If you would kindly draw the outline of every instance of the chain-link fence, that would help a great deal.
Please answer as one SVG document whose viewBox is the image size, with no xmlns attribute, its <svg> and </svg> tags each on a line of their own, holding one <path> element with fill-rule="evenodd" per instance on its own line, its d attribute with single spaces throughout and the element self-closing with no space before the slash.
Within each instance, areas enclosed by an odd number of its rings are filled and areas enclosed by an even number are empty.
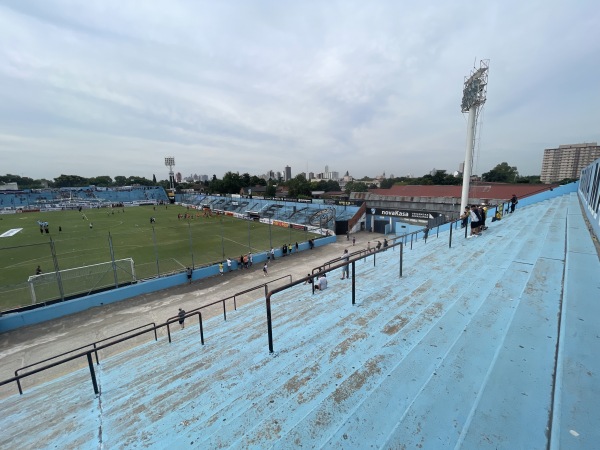
<svg viewBox="0 0 600 450">
<path fill-rule="evenodd" d="M 250 220 L 243 220 L 221 215 L 208 220 L 194 222 L 182 220 L 174 226 L 141 226 L 132 232 L 130 227 L 101 231 L 69 238 L 64 234 L 48 237 L 48 242 L 28 245 L 0 248 L 0 261 L 4 262 L 0 282 L 0 311 L 22 308 L 38 303 L 49 303 L 125 285 L 143 279 L 158 277 L 185 271 L 187 267 L 195 268 L 214 264 L 229 258 L 236 260 L 250 253 L 262 253 L 273 247 L 279 248 L 284 244 L 294 247 L 296 242 L 305 242 L 309 239 L 317 237 L 318 233 L 311 233 L 307 227 L 277 223 L 266 224 Z M 133 260 L 133 269 L 129 269 L 122 261 Z M 37 277 L 36 268 L 42 271 L 43 277 Z"/>
</svg>

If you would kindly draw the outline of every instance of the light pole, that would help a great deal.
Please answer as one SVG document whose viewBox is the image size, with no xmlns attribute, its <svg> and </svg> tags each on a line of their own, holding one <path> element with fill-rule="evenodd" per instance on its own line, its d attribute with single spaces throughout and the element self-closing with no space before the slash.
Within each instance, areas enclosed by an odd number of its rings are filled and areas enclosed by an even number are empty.
<svg viewBox="0 0 600 450">
<path fill-rule="evenodd" d="M 225 257 L 224 250 L 224 246 L 223 229 L 223 221 L 222 214 L 220 214 L 220 218 L 221 234 L 222 252 L 222 259 L 226 258 Z"/>
<path fill-rule="evenodd" d="M 190 246 L 190 250 L 192 262 L 192 269 L 194 269 L 195 268 L 194 263 L 194 258 L 192 242 L 191 225 L 188 219 L 189 242 Z"/>
<path fill-rule="evenodd" d="M 173 192 L 174 190 L 174 177 L 173 166 L 175 166 L 175 161 L 174 157 L 165 157 L 165 166 L 169 166 L 169 178 L 170 188 Z"/>
<path fill-rule="evenodd" d="M 461 113 L 469 112 L 468 120 L 467 143 L 463 173 L 463 180 L 461 200 L 460 213 L 464 210 L 468 203 L 473 154 L 476 137 L 476 128 L 480 110 L 486 101 L 487 86 L 489 66 L 489 60 L 482 60 L 480 63 L 480 68 L 472 71 L 471 75 L 464 81 L 463 96 L 461 106 Z"/>
</svg>

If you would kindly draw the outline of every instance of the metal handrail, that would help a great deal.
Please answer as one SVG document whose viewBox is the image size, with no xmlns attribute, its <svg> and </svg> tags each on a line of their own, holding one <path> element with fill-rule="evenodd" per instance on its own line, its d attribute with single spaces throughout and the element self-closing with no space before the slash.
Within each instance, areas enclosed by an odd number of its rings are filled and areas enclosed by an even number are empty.
<svg viewBox="0 0 600 450">
<path fill-rule="evenodd" d="M 231 296 L 209 303 L 193 309 L 187 312 L 195 312 L 217 304 L 222 303 L 223 307 L 223 313 L 225 322 L 227 320 L 226 315 L 226 306 L 225 301 L 233 299 L 234 303 L 234 310 L 237 310 L 237 304 L 236 297 L 253 291 L 258 289 L 265 288 L 271 283 L 285 278 L 289 278 L 292 283 L 292 274 L 287 275 L 270 280 L 267 282 L 242 291 L 238 292 Z M 168 319 L 169 320 L 178 318 L 178 316 L 173 316 Z"/>
<path fill-rule="evenodd" d="M 19 368 L 13 373 L 17 376 L 20 374 L 18 372 L 23 370 L 37 365 L 51 360 L 85 348 L 93 345 L 96 360 L 96 364 L 99 364 L 99 359 L 98 357 L 96 344 L 106 341 L 139 329 L 144 328 L 150 325 L 156 326 L 155 321 L 150 323 L 146 324 L 126 331 L 94 342 L 83 346 L 72 349 L 68 351 L 45 359 Z M 157 334 L 155 329 L 155 341 L 157 341 Z"/>
<path fill-rule="evenodd" d="M 178 320 L 169 320 L 161 324 L 156 325 L 151 328 L 129 335 L 115 341 L 109 342 L 94 349 L 87 350 L 33 370 L 13 377 L 5 380 L 0 381 L 0 386 L 16 382 L 21 396 L 23 393 L 20 380 L 27 377 L 38 373 L 58 366 L 85 356 L 87 357 L 89 367 L 95 394 L 98 395 L 99 391 L 92 359 L 92 353 L 96 352 L 120 343 L 153 331 L 156 333 L 156 330 L 163 327 L 167 327 L 169 343 L 171 342 L 170 324 L 174 323 Z M 185 315 L 186 318 L 191 316 L 198 315 L 199 319 L 199 324 L 201 343 L 204 346 L 204 336 L 203 331 L 202 316 L 200 312 L 193 312 Z"/>
<path fill-rule="evenodd" d="M 376 255 L 389 249 L 399 246 L 400 250 L 399 254 L 400 258 L 400 278 L 402 275 L 402 251 L 404 244 L 400 241 L 377 250 L 376 249 L 361 256 L 361 255 L 343 262 L 333 265 L 329 262 L 312 269 L 312 275 L 298 279 L 284 286 L 278 287 L 271 291 L 265 292 L 265 300 L 267 316 L 268 340 L 270 354 L 274 352 L 273 347 L 272 319 L 271 314 L 271 297 L 275 294 L 283 291 L 300 284 L 310 282 L 312 286 L 312 292 L 315 293 L 315 288 L 314 283 L 315 273 L 320 275 L 334 271 L 347 265 L 352 264 L 352 273 L 351 277 L 352 281 L 351 287 L 352 291 L 352 304 L 355 304 L 356 281 L 355 266 L 356 262 L 369 257 L 373 255 L 375 264 Z M 329 266 L 327 269 L 325 265 Z"/>
<path fill-rule="evenodd" d="M 369 254 L 372 252 L 365 249 L 360 249 L 358 250 L 348 254 L 347 257 L 349 258 L 356 255 Z M 323 263 L 321 267 L 330 266 L 330 265 L 343 260 L 346 257 L 344 256 L 340 257 L 337 257 L 328 261 L 324 263 Z M 315 268 L 314 270 L 313 268 L 313 274 L 314 272 Z"/>
</svg>

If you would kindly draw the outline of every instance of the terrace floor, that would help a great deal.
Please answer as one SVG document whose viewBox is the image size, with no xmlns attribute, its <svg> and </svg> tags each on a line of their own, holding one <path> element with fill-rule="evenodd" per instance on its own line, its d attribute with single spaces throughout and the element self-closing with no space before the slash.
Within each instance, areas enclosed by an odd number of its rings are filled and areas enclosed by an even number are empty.
<svg viewBox="0 0 600 450">
<path fill-rule="evenodd" d="M 299 285 L 272 297 L 274 353 L 268 351 L 264 300 L 257 293 L 223 321 L 218 308 L 204 324 L 205 346 L 200 345 L 197 320 L 189 319 L 185 330 L 174 332 L 171 345 L 163 334 L 157 341 L 146 339 L 118 353 L 102 355 L 96 370 L 101 393 L 95 397 L 87 368 L 25 383 L 25 395 L 10 395 L 6 386 L 1 389 L 0 448 L 241 448 L 556 449 L 595 449 L 600 441 L 600 332 L 600 263 L 575 193 L 521 208 L 501 221 L 491 224 L 481 237 L 466 239 L 457 230 L 449 249 L 447 233 L 431 234 L 426 244 L 422 239 L 404 249 L 402 274 L 399 278 L 399 249 L 392 249 L 355 263 L 356 305 L 351 305 L 351 280 L 340 280 L 341 270 L 329 274 L 329 289 L 313 295 L 309 286 Z M 65 318 L 46 324 L 0 335 L 0 379 L 10 378 L 13 370 L 48 354 L 152 321 L 163 321 L 181 306 L 191 309 L 263 281 L 260 267 Z M 292 273 L 295 280 L 352 245 L 343 238 L 326 249 L 316 249 L 274 261 L 269 277 Z M 360 234 L 356 246 L 364 247 L 373 234 Z"/>
</svg>

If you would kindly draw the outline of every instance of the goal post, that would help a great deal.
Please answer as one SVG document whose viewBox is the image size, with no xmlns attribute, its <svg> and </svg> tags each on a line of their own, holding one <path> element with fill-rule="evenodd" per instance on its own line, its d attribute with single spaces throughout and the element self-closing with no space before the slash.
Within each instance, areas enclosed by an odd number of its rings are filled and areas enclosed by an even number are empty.
<svg viewBox="0 0 600 450">
<path fill-rule="evenodd" d="M 28 280 L 31 294 L 32 304 L 61 298 L 59 283 L 62 284 L 63 297 L 70 297 L 78 295 L 87 295 L 92 292 L 135 282 L 136 278 L 133 258 L 126 258 L 101 263 L 30 276 Z"/>
</svg>

